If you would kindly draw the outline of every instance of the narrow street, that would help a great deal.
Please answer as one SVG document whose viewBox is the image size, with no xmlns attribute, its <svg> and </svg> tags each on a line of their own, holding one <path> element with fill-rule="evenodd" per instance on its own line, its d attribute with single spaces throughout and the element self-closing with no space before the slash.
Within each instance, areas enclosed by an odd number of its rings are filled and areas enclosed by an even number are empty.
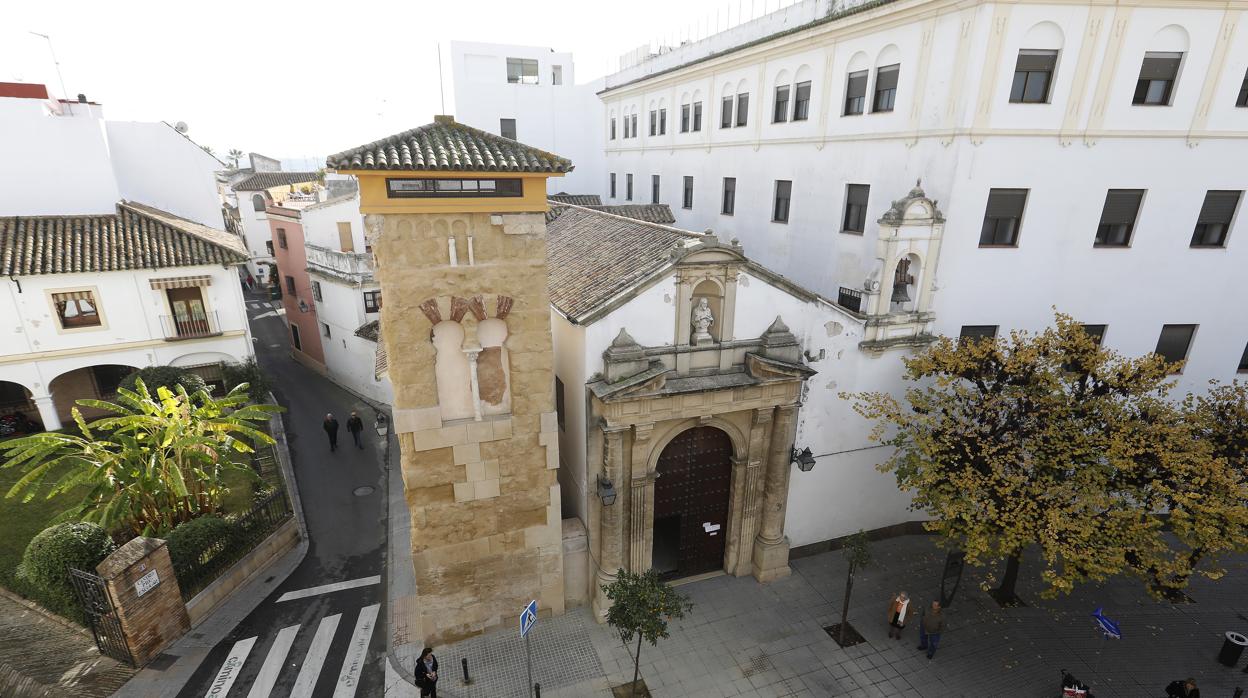
<svg viewBox="0 0 1248 698">
<path fill-rule="evenodd" d="M 288 409 L 284 421 L 310 539 L 307 556 L 296 570 L 207 656 L 179 695 L 187 698 L 205 696 L 373 696 L 382 694 L 386 631 L 375 629 L 385 618 L 384 558 L 385 538 L 385 443 L 372 428 L 375 413 L 368 404 L 290 358 L 285 323 L 269 301 L 249 294 L 246 301 L 258 360 L 271 379 L 278 402 Z M 364 450 L 356 449 L 344 425 L 352 409 L 365 421 Z M 320 423 L 327 412 L 335 414 L 341 425 L 337 452 L 331 452 Z"/>
</svg>

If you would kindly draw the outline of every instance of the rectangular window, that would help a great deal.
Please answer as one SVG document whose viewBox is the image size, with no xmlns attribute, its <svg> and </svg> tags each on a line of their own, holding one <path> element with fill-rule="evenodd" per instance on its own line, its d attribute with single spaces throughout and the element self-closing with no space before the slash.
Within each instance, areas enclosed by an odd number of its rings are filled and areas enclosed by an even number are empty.
<svg viewBox="0 0 1248 698">
<path fill-rule="evenodd" d="M 517 84 L 538 84 L 538 61 L 534 59 L 507 58 L 507 79 L 508 83 Z"/>
<path fill-rule="evenodd" d="M 693 177 L 689 176 L 685 176 L 683 179 L 683 192 L 682 205 L 684 209 L 692 209 L 693 205 Z"/>
<path fill-rule="evenodd" d="M 863 184 L 848 184 L 846 192 L 846 203 L 843 220 L 842 232 L 861 234 L 865 231 L 865 220 L 870 186 Z"/>
<path fill-rule="evenodd" d="M 1239 372 L 1248 372 L 1248 345 L 1246 345 L 1243 353 L 1241 356 L 1237 370 Z"/>
<path fill-rule="evenodd" d="M 1143 60 L 1132 103 L 1138 105 L 1169 106 L 1174 85 L 1183 55 L 1181 52 L 1146 52 Z"/>
<path fill-rule="evenodd" d="M 864 70 L 850 73 L 848 77 L 843 115 L 858 115 L 863 114 L 864 110 L 868 76 L 868 71 Z"/>
<path fill-rule="evenodd" d="M 638 124 L 637 120 L 638 118 L 635 113 L 629 116 L 630 122 L 630 137 L 636 138 L 638 133 L 637 128 Z"/>
<path fill-rule="evenodd" d="M 875 88 L 872 113 L 890 112 L 894 110 L 896 90 L 898 82 L 899 64 L 877 68 L 875 82 Z"/>
<path fill-rule="evenodd" d="M 666 135 L 666 109 L 662 107 L 659 111 L 659 135 Z"/>
<path fill-rule="evenodd" d="M 737 95 L 736 110 L 736 117 L 735 126 L 741 127 L 746 125 L 748 117 L 749 93 L 742 93 Z"/>
<path fill-rule="evenodd" d="M 301 340 L 298 325 L 292 323 L 290 327 L 292 339 L 292 343 L 295 349 L 301 351 Z"/>
<path fill-rule="evenodd" d="M 101 320 L 92 291 L 84 290 L 50 294 L 55 307 L 62 329 L 70 329 L 82 327 L 101 326 Z"/>
<path fill-rule="evenodd" d="M 327 323 L 321 322 L 321 329 L 322 333 L 325 338 L 331 338 L 331 331 L 330 327 Z"/>
<path fill-rule="evenodd" d="M 990 189 L 983 225 L 981 229 L 980 246 L 1017 246 L 1020 224 L 1028 193 L 1027 189 L 994 189 Z"/>
<path fill-rule="evenodd" d="M 296 290 L 295 281 L 294 277 L 288 275 L 284 277 L 288 294 L 296 294 Z"/>
<path fill-rule="evenodd" d="M 565 399 L 564 392 L 565 390 L 563 382 L 556 375 L 555 380 L 555 402 L 557 418 L 557 423 L 562 431 L 565 426 Z"/>
<path fill-rule="evenodd" d="M 314 300 L 319 302 L 323 301 L 322 295 L 321 286 L 319 281 L 312 281 L 311 284 Z"/>
<path fill-rule="evenodd" d="M 516 140 L 516 120 L 513 118 L 500 118 L 500 135 L 505 138 Z"/>
<path fill-rule="evenodd" d="M 552 68 L 552 85 L 563 85 L 563 70 L 561 65 L 554 65 Z"/>
<path fill-rule="evenodd" d="M 725 215 L 734 215 L 735 211 L 735 195 L 736 179 L 733 177 L 725 177 L 723 180 L 723 187 L 721 213 Z"/>
<path fill-rule="evenodd" d="M 796 84 L 795 89 L 793 121 L 802 121 L 809 119 L 809 112 L 811 85 L 811 81 L 806 81 Z"/>
<path fill-rule="evenodd" d="M 776 86 L 773 109 L 773 123 L 786 122 L 788 119 L 788 109 L 790 88 L 788 85 Z"/>
<path fill-rule="evenodd" d="M 1168 324 L 1163 326 L 1156 348 L 1155 353 L 1161 356 L 1169 363 L 1183 361 L 1187 358 L 1194 333 L 1198 325 Z M 1182 368 L 1176 368 L 1170 372 L 1174 373 L 1182 373 Z"/>
<path fill-rule="evenodd" d="M 1245 76 L 1241 85 L 1236 102 L 1236 107 L 1248 107 L 1248 71 L 1246 71 Z"/>
<path fill-rule="evenodd" d="M 610 173 L 609 178 L 609 198 L 616 198 L 616 194 L 617 190 L 616 185 L 616 173 Z"/>
<path fill-rule="evenodd" d="M 961 327 L 959 338 L 959 342 L 964 342 L 981 341 L 987 339 L 993 339 L 997 336 L 998 326 L 994 325 L 967 325 Z"/>
<path fill-rule="evenodd" d="M 278 244 L 281 249 L 288 249 L 287 237 L 284 229 L 278 227 L 277 232 L 278 240 Z"/>
<path fill-rule="evenodd" d="M 1083 324 L 1082 328 L 1094 341 L 1097 346 L 1100 346 L 1103 342 L 1105 332 L 1107 328 L 1107 325 L 1101 324 L 1097 325 Z"/>
<path fill-rule="evenodd" d="M 625 197 L 627 201 L 632 201 L 633 197 L 633 175 L 630 173 L 626 175 L 626 190 Z"/>
<path fill-rule="evenodd" d="M 1200 211 L 1191 242 L 1191 247 L 1209 247 L 1220 248 L 1225 246 L 1227 235 L 1241 197 L 1242 191 L 1224 190 L 1209 190 L 1206 195 Z"/>
<path fill-rule="evenodd" d="M 691 106 L 692 105 L 686 104 L 681 106 L 681 116 L 680 131 L 683 133 L 688 132 L 690 128 Z"/>
<path fill-rule="evenodd" d="M 700 132 L 702 124 L 702 102 L 695 102 L 693 105 L 693 114 L 692 131 L 696 132 Z"/>
<path fill-rule="evenodd" d="M 1110 189 L 1107 194 L 1095 239 L 1095 246 L 1114 247 L 1126 247 L 1130 245 L 1131 236 L 1145 190 L 1122 190 Z"/>
<path fill-rule="evenodd" d="M 364 308 L 366 313 L 374 313 L 379 311 L 382 305 L 381 290 L 363 291 Z"/>
<path fill-rule="evenodd" d="M 354 252 L 354 247 L 353 236 L 350 222 L 336 222 L 339 238 L 340 250 L 344 252 Z"/>
<path fill-rule="evenodd" d="M 649 115 L 649 136 L 657 136 L 657 110 L 650 110 Z"/>
<path fill-rule="evenodd" d="M 730 128 L 733 124 L 733 109 L 734 97 L 730 95 L 722 98 L 721 103 L 721 128 Z"/>
<path fill-rule="evenodd" d="M 273 242 L 270 238 L 270 240 L 265 240 L 265 244 L 267 252 L 269 256 L 274 256 L 274 249 Z"/>
<path fill-rule="evenodd" d="M 1050 86 L 1059 52 L 1052 50 L 1041 50 L 1021 49 L 1018 54 L 1015 72 L 1011 89 L 1010 103 L 1048 103 Z"/>
<path fill-rule="evenodd" d="M 652 204 L 660 204 L 660 199 L 661 185 L 660 175 L 652 175 Z"/>
<path fill-rule="evenodd" d="M 483 197 L 520 197 L 524 194 L 522 180 L 518 178 L 502 179 L 430 179 L 386 178 L 388 198 L 460 198 Z"/>
<path fill-rule="evenodd" d="M 609 139 L 614 141 L 616 138 L 616 118 L 610 118 Z"/>
<path fill-rule="evenodd" d="M 775 184 L 775 189 L 772 222 L 787 223 L 789 220 L 792 182 L 788 180 L 777 180 Z"/>
</svg>

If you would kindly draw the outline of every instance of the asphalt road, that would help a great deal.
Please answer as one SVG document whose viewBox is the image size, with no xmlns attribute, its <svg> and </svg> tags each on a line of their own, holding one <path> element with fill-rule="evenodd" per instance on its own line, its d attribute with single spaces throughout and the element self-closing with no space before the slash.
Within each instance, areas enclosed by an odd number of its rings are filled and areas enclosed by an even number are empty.
<svg viewBox="0 0 1248 698">
<path fill-rule="evenodd" d="M 291 358 L 286 324 L 272 304 L 249 294 L 247 302 L 257 358 L 273 382 L 276 398 L 288 411 L 283 417 L 309 533 L 309 550 L 300 567 L 210 652 L 178 696 L 214 696 L 379 696 L 383 694 L 386 619 L 384 566 L 386 501 L 385 444 L 372 428 L 374 412 L 367 404 Z M 357 410 L 365 423 L 363 451 L 354 447 L 344 425 L 351 410 Z M 341 424 L 337 451 L 331 453 L 320 421 L 331 411 Z M 345 583 L 358 585 L 320 592 L 314 588 Z M 279 602 L 284 594 L 304 590 L 308 595 Z M 371 494 L 356 494 L 361 487 L 373 487 Z"/>
</svg>

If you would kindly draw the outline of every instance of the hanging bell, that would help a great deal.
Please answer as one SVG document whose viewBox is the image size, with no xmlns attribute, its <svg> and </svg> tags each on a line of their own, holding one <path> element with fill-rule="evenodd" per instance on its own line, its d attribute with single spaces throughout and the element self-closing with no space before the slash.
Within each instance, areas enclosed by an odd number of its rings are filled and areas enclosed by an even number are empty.
<svg viewBox="0 0 1248 698">
<path fill-rule="evenodd" d="M 907 289 L 908 284 L 905 283 L 895 282 L 891 296 L 891 303 L 905 303 L 911 300 L 908 294 Z"/>
</svg>

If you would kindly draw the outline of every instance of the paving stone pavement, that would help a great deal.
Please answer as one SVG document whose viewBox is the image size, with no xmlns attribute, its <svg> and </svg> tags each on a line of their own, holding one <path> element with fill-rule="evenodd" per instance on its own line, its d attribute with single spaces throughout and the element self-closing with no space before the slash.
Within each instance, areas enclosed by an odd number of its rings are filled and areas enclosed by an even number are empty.
<svg viewBox="0 0 1248 698">
<path fill-rule="evenodd" d="M 1060 670 L 1066 668 L 1091 686 L 1096 698 L 1146 698 L 1164 696 L 1164 686 L 1174 679 L 1193 676 L 1206 698 L 1229 697 L 1237 686 L 1248 688 L 1248 675 L 1215 662 L 1225 630 L 1248 631 L 1248 556 L 1229 560 L 1227 575 L 1219 581 L 1197 578 L 1188 593 L 1195 603 L 1177 605 L 1152 601 L 1137 581 L 1123 578 L 1104 585 L 1082 587 L 1066 598 L 1043 600 L 1033 575 L 1039 563 L 1025 559 L 1018 590 L 1028 606 L 1002 610 L 980 587 L 984 572 L 969 566 L 947 615 L 947 628 L 933 661 L 917 650 L 917 624 L 912 620 L 902 640 L 887 639 L 886 610 L 891 595 L 902 588 L 923 605 L 938 595 L 944 554 L 929 536 L 905 536 L 872 543 L 874 563 L 856 576 L 849 621 L 868 642 L 842 650 L 822 628 L 838 621 L 847 567 L 839 551 L 793 560 L 791 577 L 761 586 L 751 578 L 718 577 L 679 586 L 696 604 L 689 618 L 671 625 L 671 636 L 656 647 L 643 646 L 640 669 L 653 695 L 703 698 L 809 696 L 940 698 L 996 696 L 1048 698 L 1060 695 Z M 560 618 L 539 620 L 539 630 L 555 652 L 535 653 L 535 676 L 559 675 L 577 683 L 543 683 L 543 696 L 609 696 L 608 686 L 627 682 L 632 676 L 631 654 L 611 628 L 595 623 L 586 609 L 577 609 Z M 465 691 L 459 682 L 457 657 L 467 654 L 477 676 L 486 673 L 524 680 L 523 646 L 515 630 L 504 630 L 438 650 L 445 669 L 438 693 L 449 697 L 511 694 Z M 1090 615 L 1097 606 L 1121 624 L 1124 639 L 1105 641 L 1095 630 Z M 588 676 L 593 663 L 584 653 L 585 637 L 597 658 L 599 675 Z M 453 656 L 455 675 L 445 670 Z"/>
</svg>

